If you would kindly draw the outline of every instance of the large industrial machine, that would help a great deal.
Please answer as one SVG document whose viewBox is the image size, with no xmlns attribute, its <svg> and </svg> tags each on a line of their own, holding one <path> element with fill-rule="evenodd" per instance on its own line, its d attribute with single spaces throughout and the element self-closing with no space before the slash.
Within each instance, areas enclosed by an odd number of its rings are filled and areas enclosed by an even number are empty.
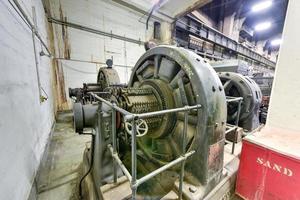
<svg viewBox="0 0 300 200">
<path fill-rule="evenodd" d="M 217 72 L 220 79 L 223 85 L 227 98 L 231 98 L 242 97 L 242 102 L 234 101 L 228 103 L 227 110 L 228 113 L 227 118 L 227 124 L 236 124 L 241 127 L 246 131 L 252 131 L 260 126 L 260 109 L 262 101 L 262 94 L 261 89 L 255 81 L 249 77 L 252 73 L 250 69 L 251 68 L 245 61 L 239 60 L 234 60 L 230 59 L 211 63 L 213 68 Z M 239 109 L 239 103 L 241 104 Z"/>
<path fill-rule="evenodd" d="M 138 61 L 133 69 L 131 77 L 127 87 L 112 85 L 106 87 L 107 96 L 103 97 L 92 91 L 87 93 L 94 101 L 88 104 L 79 101 L 74 104 L 74 121 L 76 132 L 83 134 L 91 134 L 93 139 L 90 147 L 86 149 L 84 156 L 84 163 L 88 167 L 80 184 L 85 182 L 88 198 L 105 199 L 100 188 L 111 183 L 117 184 L 121 177 L 125 176 L 131 187 L 131 198 L 159 199 L 164 197 L 171 191 L 177 191 L 179 199 L 183 197 L 187 199 L 202 199 L 225 177 L 222 173 L 223 169 L 224 139 L 227 117 L 227 110 L 225 93 L 221 82 L 217 74 L 205 60 L 196 54 L 186 49 L 168 46 L 160 46 L 148 50 Z"/>
<path fill-rule="evenodd" d="M 262 94 L 260 89 L 256 82 L 247 76 L 244 76 L 240 74 L 232 72 L 218 72 L 218 75 L 223 85 L 225 93 L 227 97 L 241 97 L 243 98 L 240 109 L 238 109 L 238 103 L 229 103 L 227 107 L 227 123 L 231 124 L 235 124 L 237 120 L 237 117 L 239 117 L 238 121 L 238 125 L 247 131 L 251 131 L 259 127 L 260 124 L 259 119 L 259 112 L 262 100 Z"/>
</svg>

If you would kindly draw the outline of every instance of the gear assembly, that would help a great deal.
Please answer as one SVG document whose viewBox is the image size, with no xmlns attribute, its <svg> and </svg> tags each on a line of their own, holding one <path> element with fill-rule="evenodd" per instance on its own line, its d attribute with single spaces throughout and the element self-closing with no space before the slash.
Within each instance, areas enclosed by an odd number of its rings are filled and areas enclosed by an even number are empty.
<svg viewBox="0 0 300 200">
<path fill-rule="evenodd" d="M 80 185 L 81 196 L 87 196 L 91 199 L 105 199 L 103 187 L 120 184 L 125 180 L 129 186 L 131 199 L 157 199 L 166 198 L 174 190 L 179 199 L 204 199 L 227 175 L 223 173 L 225 136 L 227 123 L 233 123 L 238 119 L 238 125 L 248 130 L 252 130 L 258 126 L 257 114 L 261 97 L 260 89 L 249 78 L 238 76 L 234 73 L 221 73 L 217 74 L 207 61 L 195 53 L 183 48 L 162 45 L 146 51 L 137 62 L 132 71 L 130 79 L 127 85 L 121 85 L 117 72 L 110 66 L 99 70 L 97 84 L 85 84 L 83 88 L 70 89 L 68 94 L 76 99 L 73 109 L 74 113 L 74 124 L 76 132 L 80 134 L 92 134 L 92 144 L 86 148 L 84 155 L 84 175 L 81 180 Z M 230 104 L 226 96 L 238 97 L 240 104 Z"/>
</svg>

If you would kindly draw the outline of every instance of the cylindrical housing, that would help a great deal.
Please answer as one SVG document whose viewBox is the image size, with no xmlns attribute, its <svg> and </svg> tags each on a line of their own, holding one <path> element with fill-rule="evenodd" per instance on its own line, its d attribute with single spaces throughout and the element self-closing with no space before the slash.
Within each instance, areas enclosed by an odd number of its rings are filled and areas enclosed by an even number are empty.
<svg viewBox="0 0 300 200">
<path fill-rule="evenodd" d="M 98 106 L 97 104 L 91 104 L 83 105 L 80 103 L 74 103 L 73 109 L 74 115 L 74 123 L 75 131 L 79 133 L 82 133 L 84 128 L 90 128 L 94 127 L 95 121 L 98 118 L 96 118 Z"/>
</svg>

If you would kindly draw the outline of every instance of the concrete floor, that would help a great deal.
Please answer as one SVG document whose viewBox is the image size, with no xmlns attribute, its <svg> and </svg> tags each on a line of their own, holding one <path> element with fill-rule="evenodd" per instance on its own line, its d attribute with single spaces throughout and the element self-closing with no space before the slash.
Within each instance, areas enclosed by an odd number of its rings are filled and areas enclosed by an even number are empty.
<svg viewBox="0 0 300 200">
<path fill-rule="evenodd" d="M 45 155 L 41 164 L 36 180 L 36 190 L 38 195 L 37 200 L 79 200 L 78 195 L 78 184 L 82 174 L 82 156 L 87 143 L 90 142 L 90 136 L 79 135 L 73 131 L 72 113 L 59 113 L 58 116 L 54 132 Z M 234 196 L 229 199 L 238 200 L 241 198 Z M 229 152 L 232 148 L 227 147 Z"/>
<path fill-rule="evenodd" d="M 54 132 L 52 136 L 51 141 L 38 173 L 37 180 L 37 186 L 38 200 L 78 200 L 78 183 L 81 176 L 81 166 L 83 153 L 86 143 L 90 141 L 90 136 L 81 136 L 74 132 L 72 120 L 72 113 L 59 113 L 57 121 Z"/>
</svg>

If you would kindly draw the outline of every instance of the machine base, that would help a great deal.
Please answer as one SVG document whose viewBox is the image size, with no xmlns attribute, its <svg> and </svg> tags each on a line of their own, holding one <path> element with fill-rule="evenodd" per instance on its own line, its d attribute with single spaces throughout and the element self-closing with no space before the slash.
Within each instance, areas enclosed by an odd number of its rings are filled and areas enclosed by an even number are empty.
<svg viewBox="0 0 300 200">
<path fill-rule="evenodd" d="M 198 200 L 202 199 L 209 200 L 211 199 L 216 200 L 225 200 L 230 199 L 234 192 L 235 181 L 239 163 L 239 155 L 241 151 L 241 143 L 236 143 L 236 149 L 235 154 L 231 154 L 231 144 L 225 145 L 224 157 L 223 178 L 221 182 L 208 194 L 203 198 L 203 187 L 196 187 L 185 182 L 184 181 L 183 193 L 184 199 L 193 200 Z M 126 200 L 131 198 L 131 193 L 130 184 L 126 177 L 124 176 L 118 178 L 118 183 L 116 184 L 112 183 L 106 184 L 97 189 L 93 186 L 95 185 L 91 175 L 88 175 L 84 180 L 82 189 L 84 195 L 84 199 L 89 200 L 96 200 L 100 199 L 106 200 L 110 200 L 114 199 L 119 200 Z M 177 181 L 174 185 L 174 189 L 161 199 L 165 200 L 173 200 L 178 199 L 178 189 L 179 185 Z M 89 169 L 88 151 L 86 150 L 84 154 L 83 165 L 83 171 L 85 172 Z M 136 199 L 143 199 L 141 196 Z"/>
</svg>

